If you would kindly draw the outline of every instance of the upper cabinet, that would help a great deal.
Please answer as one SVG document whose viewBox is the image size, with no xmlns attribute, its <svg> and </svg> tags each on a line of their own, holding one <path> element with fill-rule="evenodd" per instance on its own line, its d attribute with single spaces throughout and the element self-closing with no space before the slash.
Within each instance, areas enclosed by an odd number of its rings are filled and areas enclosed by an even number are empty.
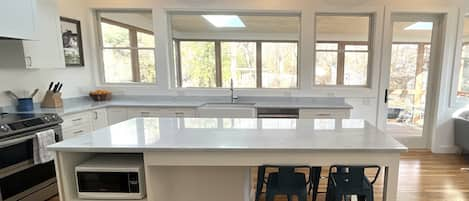
<svg viewBox="0 0 469 201">
<path fill-rule="evenodd" d="M 25 64 L 26 68 L 65 68 L 65 61 L 60 26 L 60 18 L 57 4 L 57 0 L 37 0 L 37 8 L 36 12 L 37 14 L 36 23 L 37 25 L 36 40 L 27 41 L 23 41 Z"/>
<path fill-rule="evenodd" d="M 34 25 L 30 25 L 18 23 L 14 27 L 30 26 L 35 27 L 34 36 L 32 40 L 0 40 L 0 60 L 7 60 L 10 62 L 0 63 L 0 67 L 11 68 L 24 68 L 31 69 L 54 68 L 65 68 L 65 60 L 60 27 L 60 18 L 58 10 L 57 0 L 34 0 L 34 10 L 27 10 L 20 8 L 11 8 L 14 12 L 23 11 L 26 16 L 33 15 L 35 18 Z M 5 18 L 12 18 L 11 16 L 7 17 L 2 17 L 8 15 L 3 12 L 0 15 L 0 23 L 4 24 Z M 14 1 L 8 1 L 7 5 L 13 4 Z M 3 4 L 0 10 L 4 10 Z M 5 22 L 8 28 L 9 22 Z M 4 27 L 2 25 L 0 29 L 1 31 Z M 25 2 L 24 0 L 18 2 Z M 11 55 L 17 55 L 14 57 Z"/>
<path fill-rule="evenodd" d="M 35 20 L 36 12 L 36 0 L 9 0 L 5 1 L 1 1 L 2 5 L 0 7 L 0 37 L 4 38 L 25 39 L 31 40 L 35 39 L 36 23 L 36 18 Z"/>
</svg>

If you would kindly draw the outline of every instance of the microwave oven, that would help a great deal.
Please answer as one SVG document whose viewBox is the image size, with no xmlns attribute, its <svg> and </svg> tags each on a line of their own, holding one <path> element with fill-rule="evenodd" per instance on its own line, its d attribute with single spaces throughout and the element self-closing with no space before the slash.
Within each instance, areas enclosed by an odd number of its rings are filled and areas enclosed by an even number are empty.
<svg viewBox="0 0 469 201">
<path fill-rule="evenodd" d="M 113 199 L 117 200 L 122 199 L 143 199 L 146 195 L 143 159 L 142 155 L 131 155 L 109 154 L 96 156 L 75 167 L 76 185 L 79 199 Z"/>
</svg>

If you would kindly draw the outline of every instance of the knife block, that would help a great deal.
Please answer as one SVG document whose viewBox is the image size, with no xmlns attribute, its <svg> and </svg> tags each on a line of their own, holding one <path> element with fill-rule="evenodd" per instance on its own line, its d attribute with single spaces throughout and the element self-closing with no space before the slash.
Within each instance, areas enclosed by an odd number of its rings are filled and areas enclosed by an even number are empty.
<svg viewBox="0 0 469 201">
<path fill-rule="evenodd" d="M 51 91 L 47 91 L 41 104 L 41 107 L 44 108 L 59 108 L 63 107 L 63 101 L 61 97 L 62 94 L 60 92 L 56 93 L 55 93 Z"/>
</svg>

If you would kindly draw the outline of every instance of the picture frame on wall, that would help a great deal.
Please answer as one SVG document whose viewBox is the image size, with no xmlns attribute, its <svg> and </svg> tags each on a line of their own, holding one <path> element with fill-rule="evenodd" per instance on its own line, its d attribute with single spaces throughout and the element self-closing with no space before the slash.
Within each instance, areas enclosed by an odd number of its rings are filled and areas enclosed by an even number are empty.
<svg viewBox="0 0 469 201">
<path fill-rule="evenodd" d="M 65 17 L 60 17 L 61 32 L 63 43 L 64 52 L 65 58 L 65 63 L 67 67 L 83 67 L 84 65 L 83 49 L 82 40 L 81 25 L 79 20 L 77 20 Z"/>
</svg>

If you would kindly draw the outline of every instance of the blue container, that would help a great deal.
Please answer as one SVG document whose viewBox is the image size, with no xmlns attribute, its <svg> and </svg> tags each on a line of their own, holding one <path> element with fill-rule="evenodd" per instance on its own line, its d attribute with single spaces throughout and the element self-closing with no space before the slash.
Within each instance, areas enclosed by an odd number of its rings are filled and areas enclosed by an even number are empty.
<svg viewBox="0 0 469 201">
<path fill-rule="evenodd" d="M 20 98 L 16 101 L 18 101 L 17 110 L 19 112 L 24 112 L 33 111 L 34 109 L 33 99 L 31 98 Z"/>
</svg>

